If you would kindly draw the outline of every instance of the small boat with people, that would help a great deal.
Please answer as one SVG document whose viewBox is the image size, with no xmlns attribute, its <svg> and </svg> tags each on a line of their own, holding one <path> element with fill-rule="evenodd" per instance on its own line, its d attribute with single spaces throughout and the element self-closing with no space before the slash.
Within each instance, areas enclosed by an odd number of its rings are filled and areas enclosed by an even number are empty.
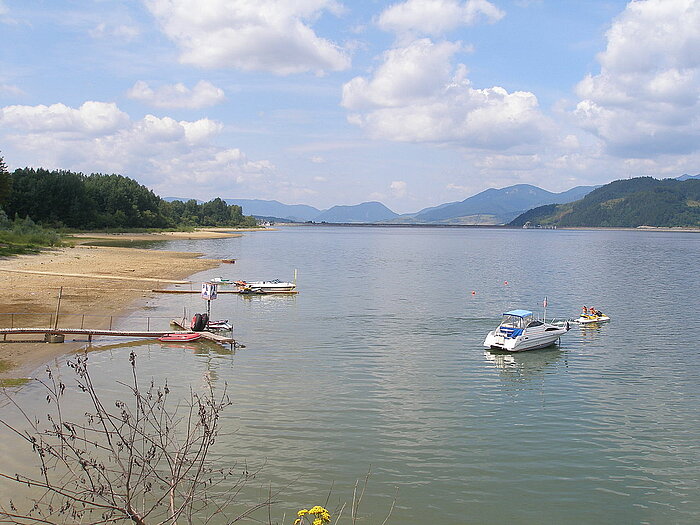
<svg viewBox="0 0 700 525">
<path fill-rule="evenodd" d="M 570 327 L 568 322 L 555 324 L 534 318 L 533 312 L 527 310 L 515 309 L 504 313 L 501 321 L 497 328 L 489 332 L 485 339 L 483 344 L 485 348 L 503 350 L 514 352 L 544 348 L 554 344 L 560 337 L 568 332 Z"/>
<path fill-rule="evenodd" d="M 240 280 L 233 283 L 237 285 L 239 291 L 243 293 L 271 293 L 288 292 L 292 291 L 296 288 L 296 284 L 292 282 L 285 282 L 278 279 L 263 281 L 244 281 Z"/>
<path fill-rule="evenodd" d="M 581 315 L 573 321 L 582 324 L 587 324 L 610 321 L 610 317 L 598 310 L 593 307 L 588 307 L 584 306 Z"/>
</svg>

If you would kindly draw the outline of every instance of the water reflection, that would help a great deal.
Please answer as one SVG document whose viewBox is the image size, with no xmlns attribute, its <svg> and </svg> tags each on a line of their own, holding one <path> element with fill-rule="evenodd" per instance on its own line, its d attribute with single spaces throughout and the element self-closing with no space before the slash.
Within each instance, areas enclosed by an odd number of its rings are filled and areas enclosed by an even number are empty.
<svg viewBox="0 0 700 525">
<path fill-rule="evenodd" d="M 487 361 L 491 362 L 499 370 L 501 378 L 510 381 L 528 381 L 544 374 L 546 369 L 553 366 L 556 362 L 560 360 L 564 354 L 558 347 L 550 347 L 552 348 L 513 353 L 495 350 L 485 350 L 484 355 Z"/>
</svg>

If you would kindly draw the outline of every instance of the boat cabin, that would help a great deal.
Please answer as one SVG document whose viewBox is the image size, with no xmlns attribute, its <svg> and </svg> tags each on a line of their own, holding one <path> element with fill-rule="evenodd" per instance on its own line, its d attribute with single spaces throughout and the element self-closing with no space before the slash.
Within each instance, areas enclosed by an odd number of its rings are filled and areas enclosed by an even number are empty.
<svg viewBox="0 0 700 525">
<path fill-rule="evenodd" d="M 511 337 L 513 338 L 521 335 L 526 328 L 542 325 L 542 322 L 533 318 L 533 314 L 531 311 L 523 310 L 512 310 L 503 314 L 503 318 L 497 330 L 507 337 Z"/>
</svg>

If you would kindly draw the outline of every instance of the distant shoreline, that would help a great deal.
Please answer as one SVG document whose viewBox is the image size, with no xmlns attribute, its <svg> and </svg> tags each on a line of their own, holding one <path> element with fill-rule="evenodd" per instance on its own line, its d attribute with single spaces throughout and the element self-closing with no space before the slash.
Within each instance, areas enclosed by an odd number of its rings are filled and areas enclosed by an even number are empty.
<svg viewBox="0 0 700 525">
<path fill-rule="evenodd" d="M 379 227 L 402 228 L 459 228 L 482 229 L 533 230 L 542 230 L 555 231 L 559 230 L 572 231 L 612 231 L 669 232 L 700 233 L 700 228 L 664 227 L 641 226 L 637 227 L 568 227 L 546 228 L 523 228 L 518 226 L 498 225 L 472 225 L 450 224 L 398 224 L 376 223 L 288 223 L 276 222 L 274 227 L 311 227 L 315 226 L 326 227 Z"/>
</svg>

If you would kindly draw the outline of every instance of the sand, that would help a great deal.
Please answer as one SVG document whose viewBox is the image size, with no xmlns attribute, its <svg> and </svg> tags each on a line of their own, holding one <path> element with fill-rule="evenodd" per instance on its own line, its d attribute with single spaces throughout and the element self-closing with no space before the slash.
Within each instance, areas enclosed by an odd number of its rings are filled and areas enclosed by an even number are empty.
<svg viewBox="0 0 700 525">
<path fill-rule="evenodd" d="M 79 324 L 81 317 L 86 314 L 91 328 L 107 328 L 110 322 L 110 316 L 116 317 L 132 308 L 141 306 L 154 295 L 153 289 L 165 288 L 176 282 L 187 281 L 187 277 L 201 271 L 219 266 L 223 261 L 200 258 L 202 254 L 119 247 L 77 245 L 70 247 L 43 251 L 39 254 L 0 258 L 0 327 L 49 327 L 57 308 L 61 288 L 60 320 L 73 319 Z M 0 335 L 0 379 L 25 377 L 36 369 L 62 355 L 82 347 L 86 343 L 43 343 L 43 336 L 10 335 L 7 341 L 36 339 L 41 342 L 4 342 Z M 190 232 L 171 232 L 155 234 L 82 234 L 74 236 L 79 244 L 93 238 L 138 241 L 183 238 L 211 238 L 231 236 L 230 230 L 219 229 Z"/>
</svg>

